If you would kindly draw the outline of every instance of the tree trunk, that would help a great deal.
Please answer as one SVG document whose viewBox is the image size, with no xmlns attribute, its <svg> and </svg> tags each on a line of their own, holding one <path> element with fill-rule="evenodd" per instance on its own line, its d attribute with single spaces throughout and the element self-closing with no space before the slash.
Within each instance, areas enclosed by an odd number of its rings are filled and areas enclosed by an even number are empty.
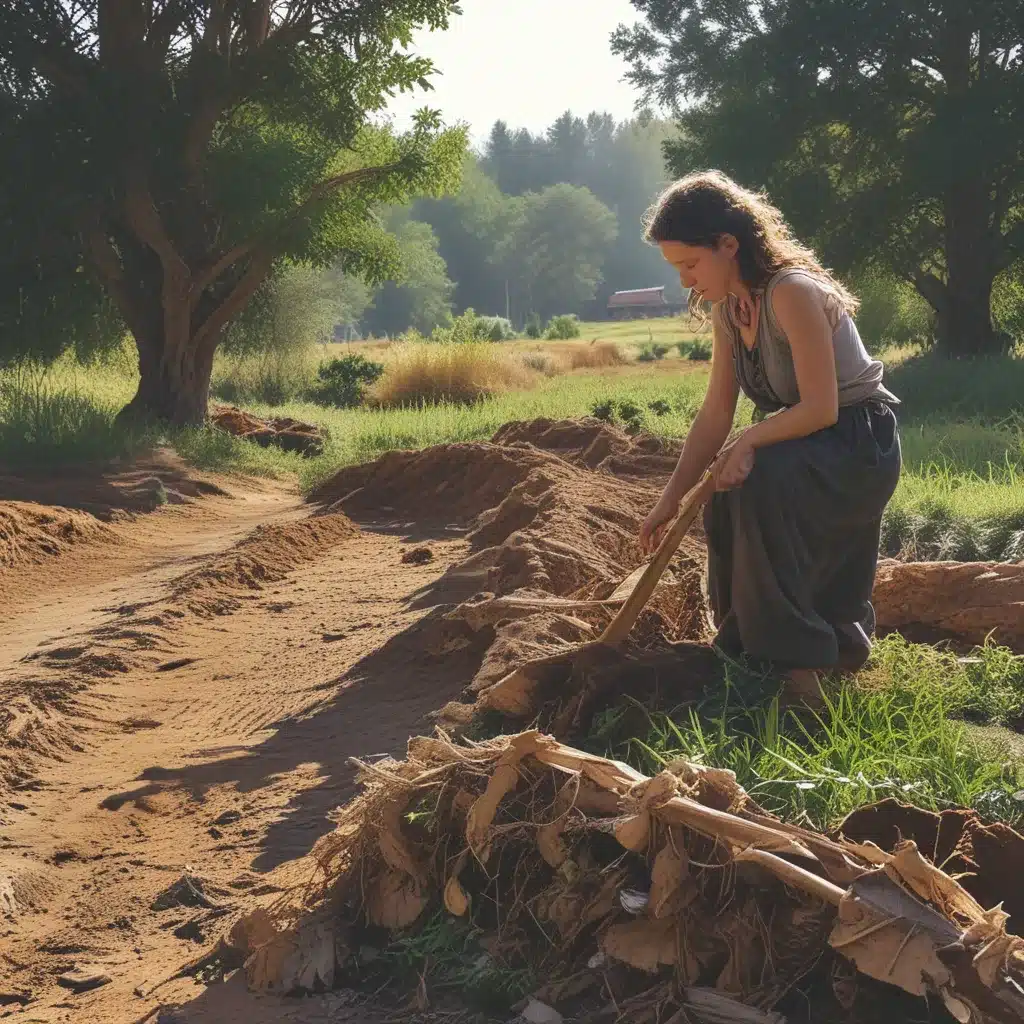
<svg viewBox="0 0 1024 1024">
<path fill-rule="evenodd" d="M 139 355 L 140 382 L 137 393 L 119 415 L 122 421 L 160 421 L 176 426 L 202 426 L 207 420 L 209 391 L 215 346 L 197 343 L 195 338 L 168 339 L 162 331 L 151 336 L 135 337 Z"/>
<path fill-rule="evenodd" d="M 995 238 L 990 225 L 990 202 L 983 181 L 964 181 L 950 189 L 945 204 L 947 282 L 944 308 L 938 309 L 937 328 L 938 341 L 943 350 L 954 356 L 970 356 L 997 353 L 1002 348 L 991 320 L 991 300 L 995 271 Z"/>
</svg>

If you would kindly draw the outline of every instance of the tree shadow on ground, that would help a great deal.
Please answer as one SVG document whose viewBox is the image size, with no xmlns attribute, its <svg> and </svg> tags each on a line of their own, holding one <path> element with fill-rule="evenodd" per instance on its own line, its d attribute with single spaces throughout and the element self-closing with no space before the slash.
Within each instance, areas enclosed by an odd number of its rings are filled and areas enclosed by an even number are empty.
<svg viewBox="0 0 1024 1024">
<path fill-rule="evenodd" d="M 28 502 L 86 512 L 105 522 L 116 518 L 118 513 L 148 513 L 165 504 L 180 504 L 201 496 L 230 496 L 223 489 L 210 481 L 199 478 L 178 455 L 169 449 L 158 449 L 146 456 L 111 462 L 54 468 L 18 469 L 17 473 L 0 474 L 0 495 L 4 500 Z"/>
<path fill-rule="evenodd" d="M 934 350 L 929 350 L 886 368 L 885 384 L 902 401 L 898 414 L 901 422 L 914 425 L 930 421 L 956 421 L 973 420 L 993 424 L 1024 415 L 1024 359 L 1010 356 L 991 356 L 962 359 L 949 358 Z"/>
</svg>

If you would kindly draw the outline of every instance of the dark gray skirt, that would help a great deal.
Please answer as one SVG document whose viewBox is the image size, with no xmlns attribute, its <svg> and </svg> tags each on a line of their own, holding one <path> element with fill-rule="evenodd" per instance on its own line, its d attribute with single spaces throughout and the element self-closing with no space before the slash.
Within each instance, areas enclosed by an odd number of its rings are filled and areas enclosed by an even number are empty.
<svg viewBox="0 0 1024 1024">
<path fill-rule="evenodd" d="M 721 650 L 732 657 L 744 656 L 756 667 L 768 670 L 809 669 L 855 671 L 868 659 L 875 622 L 871 598 L 877 564 L 883 510 L 896 489 L 902 467 L 897 419 L 891 407 L 877 400 L 840 409 L 837 424 L 814 434 L 757 449 L 753 471 L 739 489 L 717 493 L 704 511 L 709 554 L 708 577 L 709 596 Z"/>
</svg>

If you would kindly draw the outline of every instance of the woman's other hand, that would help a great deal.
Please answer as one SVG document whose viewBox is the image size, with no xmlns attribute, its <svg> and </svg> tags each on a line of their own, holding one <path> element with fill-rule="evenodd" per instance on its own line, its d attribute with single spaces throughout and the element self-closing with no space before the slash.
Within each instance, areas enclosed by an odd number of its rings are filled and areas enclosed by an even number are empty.
<svg viewBox="0 0 1024 1024">
<path fill-rule="evenodd" d="M 742 485 L 754 467 L 755 457 L 755 448 L 741 436 L 716 464 L 713 471 L 717 490 L 722 491 L 734 489 Z"/>
<path fill-rule="evenodd" d="M 670 500 L 663 494 L 642 525 L 639 534 L 639 544 L 643 553 L 650 554 L 660 543 L 667 526 L 675 517 L 678 511 L 678 502 Z"/>
</svg>

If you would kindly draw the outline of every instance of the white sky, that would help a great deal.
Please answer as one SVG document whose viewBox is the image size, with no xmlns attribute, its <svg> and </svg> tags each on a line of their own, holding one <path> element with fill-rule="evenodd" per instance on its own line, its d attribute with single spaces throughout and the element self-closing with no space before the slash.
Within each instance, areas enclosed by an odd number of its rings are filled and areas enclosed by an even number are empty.
<svg viewBox="0 0 1024 1024">
<path fill-rule="evenodd" d="M 463 15 L 454 18 L 448 33 L 421 33 L 413 50 L 432 59 L 439 72 L 433 79 L 434 91 L 399 97 L 390 108 L 398 127 L 406 127 L 410 113 L 425 105 L 442 111 L 446 123 L 470 122 L 474 145 L 482 145 L 495 119 L 502 118 L 513 128 L 524 127 L 538 133 L 568 109 L 581 116 L 593 110 L 609 112 L 619 121 L 632 116 L 638 93 L 622 80 L 627 66 L 610 52 L 610 36 L 619 23 L 635 24 L 638 14 L 627 0 L 462 0 Z"/>
</svg>

